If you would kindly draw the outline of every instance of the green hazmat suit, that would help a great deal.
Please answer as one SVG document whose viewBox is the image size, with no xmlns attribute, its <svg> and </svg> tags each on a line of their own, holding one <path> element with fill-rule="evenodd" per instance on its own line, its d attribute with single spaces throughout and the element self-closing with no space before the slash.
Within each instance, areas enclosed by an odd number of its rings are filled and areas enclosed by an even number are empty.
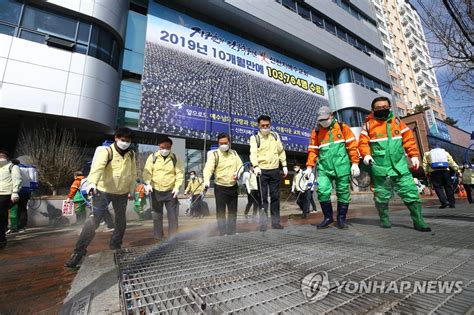
<svg viewBox="0 0 474 315">
<path fill-rule="evenodd" d="M 371 167 L 371 175 L 374 188 L 374 201 L 379 214 L 381 226 L 387 228 L 391 226 L 388 213 L 388 203 L 392 195 L 392 191 L 395 190 L 409 210 L 415 228 L 420 229 L 428 228 L 421 213 L 422 208 L 418 190 L 409 169 L 403 144 L 404 139 L 403 133 L 410 132 L 404 137 L 413 137 L 408 127 L 402 122 L 396 119 L 391 112 L 386 120 L 384 134 L 381 134 L 380 126 L 377 130 L 367 130 L 367 125 L 375 121 L 370 115 L 368 118 L 368 124 L 365 125 L 361 133 L 359 147 L 361 152 L 364 152 L 364 146 L 369 143 L 371 155 L 374 161 Z M 394 125 L 391 120 L 396 120 Z"/>
</svg>

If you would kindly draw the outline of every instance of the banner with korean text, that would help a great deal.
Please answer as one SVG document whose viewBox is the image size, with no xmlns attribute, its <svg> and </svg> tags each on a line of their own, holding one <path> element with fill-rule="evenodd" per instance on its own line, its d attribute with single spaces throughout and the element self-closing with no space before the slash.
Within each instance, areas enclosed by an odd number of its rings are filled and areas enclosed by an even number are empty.
<svg viewBox="0 0 474 315">
<path fill-rule="evenodd" d="M 198 139 L 214 139 L 219 132 L 230 132 L 233 143 L 248 144 L 249 137 L 257 131 L 256 118 L 262 114 L 271 116 L 274 130 L 280 134 L 287 150 L 298 151 L 306 151 L 311 130 L 316 124 L 316 110 L 323 105 L 328 105 L 327 89 L 325 73 L 319 70 L 211 25 L 151 1 L 149 10 L 146 41 L 144 68 L 142 79 L 142 101 L 139 128 L 144 131 Z"/>
</svg>

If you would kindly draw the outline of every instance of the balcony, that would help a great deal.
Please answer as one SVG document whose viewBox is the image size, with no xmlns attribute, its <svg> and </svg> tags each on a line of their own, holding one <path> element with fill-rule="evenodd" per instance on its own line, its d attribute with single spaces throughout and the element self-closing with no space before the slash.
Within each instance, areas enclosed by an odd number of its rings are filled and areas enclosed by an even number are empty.
<svg viewBox="0 0 474 315">
<path fill-rule="evenodd" d="M 419 56 L 423 56 L 424 54 L 423 50 L 418 46 L 415 46 L 415 50 L 416 52 Z"/>
<path fill-rule="evenodd" d="M 423 76 L 429 81 L 431 81 L 430 77 L 430 73 L 429 70 L 425 69 L 422 69 Z"/>
<path fill-rule="evenodd" d="M 409 38 L 414 34 L 411 30 L 411 28 L 407 28 L 405 31 L 405 35 L 408 39 Z"/>
<path fill-rule="evenodd" d="M 404 26 L 408 26 L 407 25 L 409 22 L 407 15 L 404 15 L 401 20 L 401 24 Z"/>
<path fill-rule="evenodd" d="M 417 72 L 421 70 L 426 70 L 426 64 L 419 59 L 421 58 L 418 58 L 418 59 L 414 61 L 413 71 Z"/>
</svg>

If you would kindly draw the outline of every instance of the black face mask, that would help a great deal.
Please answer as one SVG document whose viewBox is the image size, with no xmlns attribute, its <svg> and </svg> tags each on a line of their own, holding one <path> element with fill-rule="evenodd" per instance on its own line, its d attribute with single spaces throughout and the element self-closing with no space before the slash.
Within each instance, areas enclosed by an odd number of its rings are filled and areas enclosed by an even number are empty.
<svg viewBox="0 0 474 315">
<path fill-rule="evenodd" d="M 390 109 L 381 109 L 383 110 L 378 110 L 373 112 L 376 119 L 387 119 L 390 112 Z"/>
</svg>

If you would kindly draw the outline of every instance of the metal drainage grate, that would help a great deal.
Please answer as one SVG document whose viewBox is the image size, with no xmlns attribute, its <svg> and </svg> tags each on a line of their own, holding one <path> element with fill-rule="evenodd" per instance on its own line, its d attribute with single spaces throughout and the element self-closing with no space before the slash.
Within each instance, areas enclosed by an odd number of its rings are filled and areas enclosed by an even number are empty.
<svg viewBox="0 0 474 315">
<path fill-rule="evenodd" d="M 351 220 L 352 224 L 349 230 L 340 231 L 334 228 L 319 231 L 310 226 L 292 226 L 282 231 L 270 230 L 266 233 L 252 232 L 238 235 L 186 241 L 177 240 L 157 246 L 148 246 L 125 249 L 117 253 L 116 258 L 120 274 L 120 284 L 124 313 L 130 314 L 244 313 L 260 314 L 282 312 L 295 313 L 358 312 L 381 312 L 464 313 L 473 306 L 474 294 L 474 211 L 445 212 L 441 210 L 427 210 L 424 214 L 435 233 L 420 233 L 412 229 L 408 213 L 404 212 L 392 214 L 393 229 L 379 229 L 376 217 L 367 217 Z M 400 293 L 350 293 L 337 291 L 336 281 L 365 281 L 369 280 L 386 282 L 451 280 L 464 282 L 462 292 L 424 294 L 411 291 Z M 314 303 L 308 302 L 301 290 L 301 281 L 308 273 L 326 271 L 330 282 L 330 293 L 323 299 Z"/>
</svg>

